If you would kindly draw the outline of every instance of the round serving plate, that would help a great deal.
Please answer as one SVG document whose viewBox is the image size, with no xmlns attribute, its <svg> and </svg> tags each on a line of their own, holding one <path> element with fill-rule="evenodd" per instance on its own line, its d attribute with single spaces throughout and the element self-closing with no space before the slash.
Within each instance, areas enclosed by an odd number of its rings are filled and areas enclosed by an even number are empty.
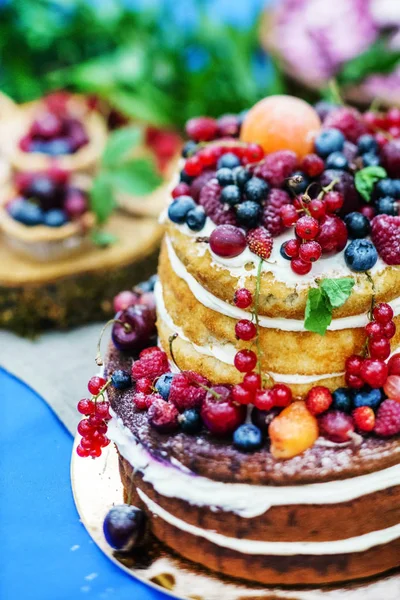
<svg viewBox="0 0 400 600">
<path fill-rule="evenodd" d="M 101 457 L 95 459 L 79 458 L 75 452 L 80 436 L 78 436 L 74 445 L 71 462 L 71 482 L 76 506 L 82 522 L 96 544 L 115 564 L 131 576 L 176 598 L 188 600 L 397 600 L 400 596 L 400 572 L 340 587 L 310 588 L 297 589 L 291 588 L 267 588 L 221 577 L 185 560 L 174 554 L 154 539 L 149 538 L 145 546 L 129 554 L 124 554 L 113 551 L 104 538 L 102 525 L 106 513 L 114 505 L 123 503 L 123 490 L 118 468 L 118 456 L 113 443 L 104 449 Z"/>
</svg>

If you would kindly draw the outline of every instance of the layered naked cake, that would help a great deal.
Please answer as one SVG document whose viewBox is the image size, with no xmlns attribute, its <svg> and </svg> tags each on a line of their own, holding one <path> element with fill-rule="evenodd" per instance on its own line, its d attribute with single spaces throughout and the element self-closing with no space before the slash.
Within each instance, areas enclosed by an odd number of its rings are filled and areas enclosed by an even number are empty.
<svg viewBox="0 0 400 600">
<path fill-rule="evenodd" d="M 321 584 L 353 580 L 382 573 L 400 566 L 400 255 L 400 149 L 397 140 L 382 140 L 371 118 L 350 108 L 333 107 L 323 121 L 311 106 L 293 97 L 270 97 L 244 115 L 216 120 L 201 117 L 188 123 L 189 138 L 163 219 L 166 231 L 159 262 L 159 277 L 151 293 L 148 286 L 120 296 L 103 378 L 93 378 L 88 387 L 93 396 L 78 403 L 79 411 L 86 416 L 77 429 L 83 437 L 77 449 L 79 456 L 98 456 L 111 439 L 117 448 L 126 502 L 144 511 L 153 534 L 179 555 L 223 575 L 268 585 Z M 105 534 L 114 548 L 127 549 L 127 543 L 116 542 L 114 516 L 130 513 L 125 505 L 105 520 Z M 158 344 L 153 343 L 155 308 L 157 313 Z M 378 121 L 390 123 L 393 113 L 388 112 Z M 103 396 L 106 388 L 111 409 Z"/>
</svg>

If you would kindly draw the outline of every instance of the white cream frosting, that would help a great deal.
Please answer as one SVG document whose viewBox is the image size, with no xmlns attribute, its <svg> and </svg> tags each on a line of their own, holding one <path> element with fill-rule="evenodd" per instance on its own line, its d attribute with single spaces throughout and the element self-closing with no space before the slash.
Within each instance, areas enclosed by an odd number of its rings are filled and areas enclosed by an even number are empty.
<svg viewBox="0 0 400 600">
<path fill-rule="evenodd" d="M 175 460 L 174 465 L 154 458 L 135 438 L 132 433 L 111 410 L 112 418 L 109 422 L 107 435 L 117 446 L 120 453 L 131 465 L 136 470 L 142 473 L 144 481 L 152 485 L 156 492 L 166 497 L 181 499 L 193 505 L 208 507 L 212 510 L 220 510 L 237 514 L 244 518 L 254 518 L 267 512 L 272 506 L 303 505 L 318 504 L 318 505 L 342 503 L 395 486 L 400 485 L 400 464 L 364 475 L 343 480 L 292 486 L 264 486 L 236 483 L 226 483 L 213 480 L 194 474 Z"/>
<path fill-rule="evenodd" d="M 168 512 L 148 497 L 142 490 L 138 489 L 138 494 L 151 512 L 164 521 L 179 529 L 197 537 L 201 537 L 216 545 L 241 553 L 253 555 L 272 555 L 285 556 L 308 555 L 330 555 L 343 554 L 366 551 L 373 547 L 390 542 L 400 537 L 400 523 L 384 530 L 378 530 L 356 537 L 332 541 L 314 542 L 279 542 L 252 540 L 244 538 L 239 539 L 226 536 L 213 531 L 200 528 L 180 519 Z"/>
<path fill-rule="evenodd" d="M 249 313 L 220 299 L 207 290 L 201 285 L 197 281 L 187 270 L 176 254 L 168 235 L 166 238 L 166 245 L 171 266 L 176 275 L 185 281 L 192 293 L 199 302 L 208 308 L 223 315 L 236 319 L 248 318 Z M 279 318 L 268 317 L 261 315 L 259 317 L 259 326 L 267 328 L 272 328 L 287 331 L 305 332 L 304 321 L 299 319 Z M 363 314 L 333 319 L 331 323 L 328 327 L 329 330 L 344 330 L 344 329 L 365 327 L 369 321 L 367 313 Z M 388 303 L 392 306 L 395 315 L 400 315 L 400 297 Z"/>
</svg>

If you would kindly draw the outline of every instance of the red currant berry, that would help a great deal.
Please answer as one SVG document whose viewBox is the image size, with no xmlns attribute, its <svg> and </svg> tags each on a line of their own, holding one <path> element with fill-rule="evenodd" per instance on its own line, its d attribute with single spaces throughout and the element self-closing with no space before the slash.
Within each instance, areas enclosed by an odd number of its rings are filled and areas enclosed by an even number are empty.
<svg viewBox="0 0 400 600">
<path fill-rule="evenodd" d="M 306 240 L 312 240 L 318 235 L 319 231 L 319 224 L 317 220 L 313 217 L 306 215 L 300 218 L 297 222 L 295 228 L 296 233 L 301 239 Z"/>
<path fill-rule="evenodd" d="M 262 147 L 258 144 L 254 143 L 249 143 L 247 147 L 245 149 L 245 155 L 251 163 L 252 162 L 257 162 L 261 161 L 264 156 L 264 152 Z"/>
<path fill-rule="evenodd" d="M 203 149 L 198 153 L 198 156 L 203 166 L 203 167 L 207 168 L 215 166 L 217 161 L 217 157 L 215 151 L 213 147 L 207 147 Z"/>
<path fill-rule="evenodd" d="M 108 428 L 106 423 L 104 421 L 97 426 L 97 431 L 102 434 L 104 434 L 106 433 Z"/>
<path fill-rule="evenodd" d="M 290 264 L 292 269 L 295 273 L 300 275 L 304 275 L 310 272 L 312 267 L 312 263 L 303 261 L 301 258 L 294 258 L 296 259 L 292 259 Z"/>
<path fill-rule="evenodd" d="M 202 164 L 200 160 L 197 156 L 192 156 L 186 160 L 184 168 L 186 173 L 191 177 L 195 177 L 199 175 L 202 171 Z"/>
<path fill-rule="evenodd" d="M 285 244 L 285 248 L 284 249 L 287 256 L 291 258 L 297 258 L 299 254 L 299 250 L 301 242 L 296 238 L 288 240 Z"/>
<path fill-rule="evenodd" d="M 380 303 L 374 307 L 373 312 L 373 318 L 379 323 L 385 325 L 393 319 L 394 314 L 393 310 L 389 304 L 385 303 Z"/>
<path fill-rule="evenodd" d="M 291 403 L 292 399 L 292 391 L 287 385 L 283 384 L 275 384 L 271 390 L 272 396 L 273 396 L 274 406 L 279 407 L 286 407 Z"/>
<path fill-rule="evenodd" d="M 389 339 L 393 338 L 396 332 L 396 326 L 394 322 L 392 321 L 387 322 L 383 327 L 383 334 L 385 338 Z"/>
<path fill-rule="evenodd" d="M 392 375 L 400 375 L 400 353 L 399 355 L 398 353 L 393 355 L 390 359 L 388 363 L 389 373 Z"/>
<path fill-rule="evenodd" d="M 298 220 L 299 216 L 296 209 L 293 205 L 289 204 L 285 204 L 287 205 L 282 206 L 280 210 L 280 215 L 284 226 L 286 227 L 290 227 L 294 225 Z"/>
<path fill-rule="evenodd" d="M 257 390 L 261 388 L 261 379 L 260 375 L 254 372 L 250 372 L 252 373 L 247 373 L 244 375 L 243 382 L 243 386 L 254 394 Z"/>
<path fill-rule="evenodd" d="M 345 365 L 345 369 L 348 374 L 355 375 L 359 375 L 363 364 L 363 358 L 360 356 L 356 355 L 352 355 L 346 359 Z"/>
<path fill-rule="evenodd" d="M 245 309 L 249 307 L 252 303 L 252 295 L 250 291 L 245 288 L 241 288 L 237 290 L 236 289 L 234 296 L 234 303 L 238 308 Z"/>
<path fill-rule="evenodd" d="M 324 199 L 325 204 L 327 212 L 332 213 L 338 212 L 343 206 L 344 202 L 344 196 L 340 192 L 334 191 L 330 191 L 325 194 Z"/>
<path fill-rule="evenodd" d="M 93 429 L 95 429 L 99 427 L 103 422 L 104 424 L 104 419 L 98 415 L 94 414 L 88 418 L 88 420 Z"/>
<path fill-rule="evenodd" d="M 92 437 L 84 436 L 86 437 L 82 437 L 80 444 L 81 446 L 87 450 L 90 450 L 93 446 L 93 442 Z"/>
<path fill-rule="evenodd" d="M 309 203 L 308 208 L 311 215 L 311 216 L 318 220 L 325 216 L 326 212 L 326 208 L 324 202 L 318 199 L 314 199 Z"/>
<path fill-rule="evenodd" d="M 243 373 L 253 371 L 257 363 L 257 357 L 255 353 L 250 350 L 244 349 L 237 352 L 234 358 L 234 364 L 237 370 Z"/>
<path fill-rule="evenodd" d="M 317 177 L 324 171 L 325 166 L 324 162 L 322 158 L 315 154 L 307 154 L 304 158 L 301 164 L 301 170 L 307 175 L 312 178 Z"/>
<path fill-rule="evenodd" d="M 96 446 L 89 451 L 89 455 L 94 458 L 99 457 L 101 456 L 102 450 L 101 452 L 101 447 L 98 447 Z"/>
<path fill-rule="evenodd" d="M 106 384 L 106 380 L 102 377 L 94 376 L 89 380 L 88 387 L 89 392 L 93 395 L 97 395 L 104 386 Z"/>
<path fill-rule="evenodd" d="M 232 392 L 232 396 L 233 400 L 239 404 L 247 405 L 251 403 L 253 399 L 253 393 L 249 390 L 244 387 L 243 384 L 238 384 L 233 387 Z"/>
<path fill-rule="evenodd" d="M 378 388 L 382 387 L 385 383 L 388 376 L 388 366 L 383 360 L 375 359 L 370 358 L 365 360 L 361 368 L 360 375 L 363 380 L 369 385 L 373 388 Z"/>
<path fill-rule="evenodd" d="M 255 395 L 254 402 L 254 406 L 260 410 L 267 411 L 271 410 L 274 406 L 274 395 L 271 389 L 266 390 L 258 390 Z"/>
<path fill-rule="evenodd" d="M 85 448 L 80 444 L 79 444 L 76 449 L 78 456 L 83 457 L 88 457 L 89 455 L 89 450 Z"/>
<path fill-rule="evenodd" d="M 382 338 L 378 339 L 371 339 L 369 342 L 369 350 L 371 357 L 377 359 L 386 360 L 390 355 L 390 341 L 386 338 Z"/>
<path fill-rule="evenodd" d="M 218 125 L 216 120 L 212 118 L 208 117 L 198 117 L 190 119 L 187 123 L 185 128 L 187 135 L 195 141 L 209 141 L 215 138 L 217 134 L 218 130 Z"/>
<path fill-rule="evenodd" d="M 315 241 L 310 241 L 304 243 L 300 245 L 299 252 L 299 257 L 305 262 L 316 262 L 320 258 L 322 253 L 322 249 L 319 243 Z"/>
<path fill-rule="evenodd" d="M 80 414 L 87 415 L 91 415 L 95 412 L 95 407 L 94 402 L 88 399 L 83 399 L 78 402 L 77 409 Z"/>
<path fill-rule="evenodd" d="M 360 389 L 364 386 L 364 382 L 362 378 L 360 376 L 349 373 L 346 373 L 345 378 L 346 383 L 350 388 L 355 389 Z"/>
<path fill-rule="evenodd" d="M 189 195 L 190 197 L 190 187 L 187 183 L 183 182 L 181 182 L 176 186 L 175 186 L 171 193 L 172 197 L 175 198 L 182 196 L 186 196 Z"/>
<path fill-rule="evenodd" d="M 368 323 L 366 327 L 365 328 L 367 335 L 372 339 L 378 339 L 382 338 L 383 334 L 383 326 L 375 321 L 371 321 L 373 322 Z"/>
<path fill-rule="evenodd" d="M 88 421 L 88 419 L 84 419 L 79 422 L 77 429 L 78 433 L 82 436 L 87 436 L 91 434 L 93 430 L 93 428 Z"/>
<path fill-rule="evenodd" d="M 375 414 L 372 408 L 367 406 L 360 406 L 354 410 L 352 414 L 356 428 L 359 432 L 369 432 L 373 430 L 375 425 Z"/>
<path fill-rule="evenodd" d="M 254 338 L 257 332 L 256 327 L 252 322 L 246 319 L 244 319 L 237 322 L 235 326 L 235 332 L 237 339 L 248 341 Z"/>
<path fill-rule="evenodd" d="M 96 405 L 96 409 L 95 414 L 96 416 L 105 420 L 110 420 L 111 416 L 109 412 L 109 404 L 106 400 L 102 402 L 97 402 Z"/>
<path fill-rule="evenodd" d="M 209 240 L 211 250 L 218 256 L 229 258 L 235 257 L 241 254 L 246 248 L 246 238 L 242 230 L 232 225 L 219 225 L 212 231 Z"/>
</svg>

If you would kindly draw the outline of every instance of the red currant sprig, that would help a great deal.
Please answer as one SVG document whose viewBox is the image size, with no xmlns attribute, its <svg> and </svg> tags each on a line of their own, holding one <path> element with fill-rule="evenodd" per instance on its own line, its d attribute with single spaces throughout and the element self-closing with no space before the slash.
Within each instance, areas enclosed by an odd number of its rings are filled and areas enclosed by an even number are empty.
<svg viewBox="0 0 400 600">
<path fill-rule="evenodd" d="M 79 422 L 77 429 L 82 438 L 76 449 L 77 453 L 80 457 L 86 457 L 90 456 L 94 458 L 100 456 L 103 448 L 109 444 L 110 440 L 106 437 L 107 429 L 107 423 L 111 418 L 109 411 L 109 402 L 104 399 L 104 393 L 111 381 L 98 376 L 94 376 L 89 380 L 88 387 L 89 391 L 92 395 L 92 399 L 83 399 L 79 401 L 77 406 L 78 412 L 86 417 Z"/>
</svg>

